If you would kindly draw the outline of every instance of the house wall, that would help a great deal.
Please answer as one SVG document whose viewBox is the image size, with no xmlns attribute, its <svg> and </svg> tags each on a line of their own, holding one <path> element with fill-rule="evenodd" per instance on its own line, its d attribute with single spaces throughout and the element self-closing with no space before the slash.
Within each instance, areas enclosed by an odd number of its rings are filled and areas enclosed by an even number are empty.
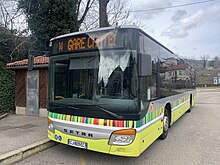
<svg viewBox="0 0 220 165">
<path fill-rule="evenodd" d="M 15 100 L 16 110 L 16 114 L 25 114 L 26 106 L 26 70 L 16 70 L 15 73 Z"/>
<path fill-rule="evenodd" d="M 27 115 L 31 115 L 38 116 L 39 114 L 39 101 L 40 103 L 39 96 L 39 70 L 30 70 L 32 71 L 27 71 L 27 77 L 26 81 L 27 85 L 26 92 L 26 113 Z"/>
<path fill-rule="evenodd" d="M 44 69 L 40 69 L 39 72 L 39 97 L 40 103 L 39 116 L 47 117 L 47 112 L 48 96 L 48 69 L 46 68 Z"/>
<path fill-rule="evenodd" d="M 40 69 L 39 72 L 39 96 L 40 104 L 40 108 L 47 108 L 48 98 L 48 69 Z"/>
<path fill-rule="evenodd" d="M 26 70 L 17 70 L 15 75 L 16 77 L 16 81 L 15 83 L 16 87 L 15 91 L 16 90 L 15 96 L 16 98 L 16 106 L 21 107 L 25 107 L 26 105 Z"/>
<path fill-rule="evenodd" d="M 22 70 L 18 69 L 20 70 L 15 70 L 16 74 L 15 73 L 16 79 L 16 94 L 15 92 L 16 98 L 16 102 L 15 100 L 16 108 L 16 114 L 26 114 L 26 106 L 27 108 L 26 101 L 27 99 L 26 94 L 27 86 L 26 82 L 27 76 L 27 70 Z M 46 117 L 47 115 L 48 94 L 48 68 L 42 68 L 44 69 L 39 69 L 39 116 L 43 116 Z"/>
</svg>

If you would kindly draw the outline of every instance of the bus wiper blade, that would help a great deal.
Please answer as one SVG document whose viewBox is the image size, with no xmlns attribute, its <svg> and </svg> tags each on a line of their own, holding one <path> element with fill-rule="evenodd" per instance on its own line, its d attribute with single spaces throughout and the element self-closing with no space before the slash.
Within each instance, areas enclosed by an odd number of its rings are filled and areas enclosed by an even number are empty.
<svg viewBox="0 0 220 165">
<path fill-rule="evenodd" d="M 119 115 L 108 110 L 104 108 L 99 105 L 97 105 L 101 110 L 116 118 L 118 119 L 122 119 L 123 117 Z"/>
<path fill-rule="evenodd" d="M 116 118 L 117 119 L 122 119 L 123 117 L 115 113 L 110 111 L 107 109 L 106 109 L 99 105 L 95 104 L 85 105 L 87 106 L 83 105 L 77 105 L 82 107 L 79 108 L 71 105 L 54 104 L 54 103 L 51 105 L 50 106 L 57 108 L 55 107 L 60 107 L 72 109 L 77 110 L 84 110 L 88 111 L 88 109 L 84 107 L 92 106 L 100 108 L 98 109 L 101 110 L 110 115 Z"/>
<path fill-rule="evenodd" d="M 70 108 L 68 109 L 80 110 L 81 108 L 76 107 L 68 105 L 54 104 L 56 105 L 51 105 L 49 106 L 57 107 Z"/>
</svg>

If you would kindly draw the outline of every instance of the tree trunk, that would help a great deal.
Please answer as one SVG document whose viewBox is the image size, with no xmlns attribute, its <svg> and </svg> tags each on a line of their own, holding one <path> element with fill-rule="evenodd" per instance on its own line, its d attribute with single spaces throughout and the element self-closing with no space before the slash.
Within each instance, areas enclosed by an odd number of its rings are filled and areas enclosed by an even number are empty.
<svg viewBox="0 0 220 165">
<path fill-rule="evenodd" d="M 107 10 L 107 5 L 110 0 L 99 0 L 99 26 L 102 27 L 106 27 L 110 26 L 108 21 Z"/>
</svg>

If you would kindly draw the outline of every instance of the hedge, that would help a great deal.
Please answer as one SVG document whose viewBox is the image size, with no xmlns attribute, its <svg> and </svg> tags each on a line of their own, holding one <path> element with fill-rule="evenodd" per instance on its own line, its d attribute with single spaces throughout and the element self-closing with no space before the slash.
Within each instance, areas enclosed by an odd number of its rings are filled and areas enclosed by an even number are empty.
<svg viewBox="0 0 220 165">
<path fill-rule="evenodd" d="M 13 71 L 8 70 L 4 70 L 0 68 L 0 114 L 2 113 L 14 111 L 15 109 L 15 76 Z"/>
</svg>

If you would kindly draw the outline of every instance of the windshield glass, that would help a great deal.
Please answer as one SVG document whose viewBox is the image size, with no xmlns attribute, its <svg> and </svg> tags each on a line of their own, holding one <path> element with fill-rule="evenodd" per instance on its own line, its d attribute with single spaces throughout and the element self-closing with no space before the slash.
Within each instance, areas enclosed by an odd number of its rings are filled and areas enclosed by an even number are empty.
<svg viewBox="0 0 220 165">
<path fill-rule="evenodd" d="M 89 116 L 96 117 L 101 117 L 99 111 L 112 116 L 113 114 L 118 115 L 130 114 L 138 112 L 137 92 L 137 55 L 136 51 L 128 50 L 107 50 L 103 51 L 100 51 L 77 53 L 71 55 L 54 57 L 51 58 L 50 67 L 50 99 L 49 110 L 54 108 L 61 113 L 65 113 L 65 109 L 67 114 L 79 115 L 83 115 L 85 111 Z M 96 115 L 92 115 L 92 111 L 96 111 Z M 89 109 L 91 114 L 88 114 Z"/>
</svg>

